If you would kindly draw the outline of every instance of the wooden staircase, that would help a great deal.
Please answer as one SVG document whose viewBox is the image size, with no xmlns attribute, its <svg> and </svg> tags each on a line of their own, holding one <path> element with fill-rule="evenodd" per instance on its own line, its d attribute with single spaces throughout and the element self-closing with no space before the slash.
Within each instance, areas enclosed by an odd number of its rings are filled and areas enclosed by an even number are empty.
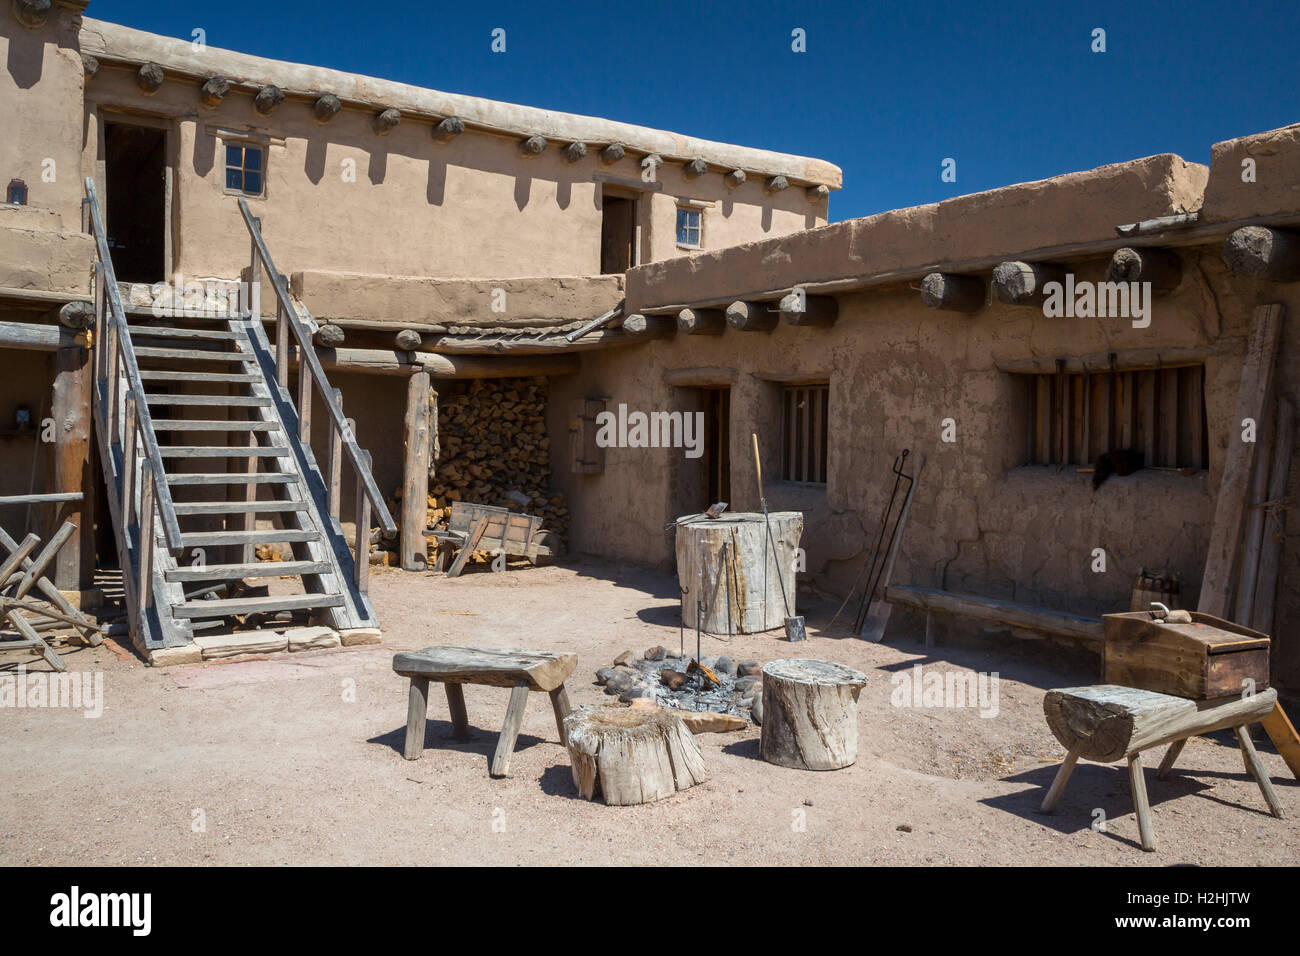
<svg viewBox="0 0 1300 956">
<path fill-rule="evenodd" d="M 313 622 L 341 629 L 378 626 L 366 589 L 372 507 L 377 524 L 391 532 L 395 526 L 370 472 L 369 455 L 360 449 L 310 344 L 315 321 L 298 313 L 265 247 L 258 222 L 239 201 L 253 243 L 251 277 L 237 311 L 224 313 L 185 309 L 123 308 L 92 179 L 87 179 L 87 204 L 100 258 L 96 265 L 95 423 L 121 565 L 132 639 L 142 653 L 187 644 L 199 633 L 225 633 L 239 626 L 273 628 Z M 341 467 L 350 463 L 357 480 L 355 559 L 339 519 Z M 328 411 L 329 459 L 322 470 L 309 443 L 313 391 Z M 260 285 L 264 270 L 276 293 L 277 341 L 273 349 L 262 323 Z M 292 553 L 280 561 L 258 561 L 258 546 L 286 543 Z M 276 593 L 249 593 L 248 579 L 274 577 Z M 291 355 L 299 359 L 297 402 L 287 387 Z"/>
</svg>

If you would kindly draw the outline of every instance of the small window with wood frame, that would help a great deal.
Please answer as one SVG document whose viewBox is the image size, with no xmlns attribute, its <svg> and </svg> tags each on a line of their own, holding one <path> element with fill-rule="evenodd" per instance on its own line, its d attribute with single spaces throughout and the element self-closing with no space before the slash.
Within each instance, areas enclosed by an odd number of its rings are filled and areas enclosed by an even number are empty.
<svg viewBox="0 0 1300 956">
<path fill-rule="evenodd" d="M 1093 466 L 1103 457 L 1128 451 L 1131 467 L 1171 470 L 1205 469 L 1208 462 L 1207 422 L 1204 395 L 1204 366 L 1199 364 L 1171 367 L 1092 370 L 1024 375 L 1028 412 L 1026 464 Z"/>
<path fill-rule="evenodd" d="M 236 193 L 251 197 L 260 197 L 264 195 L 265 187 L 265 167 L 266 151 L 262 146 L 246 142 L 228 142 L 224 142 L 225 152 L 225 188 L 227 193 Z"/>
<path fill-rule="evenodd" d="M 688 248 L 702 248 L 702 209 L 685 206 L 679 206 L 677 210 L 676 227 L 676 244 L 681 247 Z"/>
<path fill-rule="evenodd" d="M 829 386 L 826 382 L 786 387 L 782 389 L 783 453 L 781 474 L 784 481 L 814 484 L 827 483 Z"/>
</svg>

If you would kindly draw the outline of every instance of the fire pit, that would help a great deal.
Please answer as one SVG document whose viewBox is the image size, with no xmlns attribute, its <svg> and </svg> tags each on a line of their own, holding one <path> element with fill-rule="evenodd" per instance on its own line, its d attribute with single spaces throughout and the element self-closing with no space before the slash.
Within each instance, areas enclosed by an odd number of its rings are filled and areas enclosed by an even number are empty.
<svg viewBox="0 0 1300 956">
<path fill-rule="evenodd" d="M 684 655 L 657 645 L 638 656 L 629 651 L 619 655 L 614 665 L 596 670 L 596 681 L 604 686 L 606 694 L 628 703 L 640 700 L 652 702 L 663 708 L 687 711 L 727 713 L 749 718 L 756 696 L 761 697 L 761 663 L 756 660 L 737 661 L 728 656 L 707 657 L 697 662 L 690 653 Z"/>
</svg>

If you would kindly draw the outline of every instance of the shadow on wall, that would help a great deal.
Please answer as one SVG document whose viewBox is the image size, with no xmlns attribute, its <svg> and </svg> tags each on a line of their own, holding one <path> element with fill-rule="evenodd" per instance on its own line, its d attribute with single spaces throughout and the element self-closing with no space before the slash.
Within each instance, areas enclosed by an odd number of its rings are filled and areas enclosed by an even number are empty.
<svg viewBox="0 0 1300 956">
<path fill-rule="evenodd" d="M 46 43 L 43 31 L 19 27 L 9 33 L 8 42 L 7 69 L 16 86 L 24 90 L 30 89 L 40 82 L 43 72 L 43 61 Z"/>
</svg>

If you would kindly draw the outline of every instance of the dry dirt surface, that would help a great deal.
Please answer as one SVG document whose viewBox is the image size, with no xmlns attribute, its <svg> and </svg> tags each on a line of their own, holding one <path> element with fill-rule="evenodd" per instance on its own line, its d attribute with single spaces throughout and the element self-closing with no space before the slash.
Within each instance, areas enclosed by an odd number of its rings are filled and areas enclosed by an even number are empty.
<svg viewBox="0 0 1300 956">
<path fill-rule="evenodd" d="M 834 606 L 810 608 L 808 642 L 793 647 L 777 632 L 725 640 L 704 637 L 704 654 L 751 658 L 816 657 L 856 667 L 870 676 L 859 703 L 860 754 L 852 768 L 820 773 L 778 768 L 759 759 L 759 728 L 700 737 L 710 780 L 658 803 L 621 809 L 579 799 L 545 694 L 531 696 L 509 779 L 490 779 L 487 768 L 509 697 L 501 688 L 466 687 L 472 739 L 453 739 L 445 695 L 431 685 L 426 750 L 418 762 L 402 759 L 408 684 L 390 670 L 393 652 L 444 643 L 575 651 L 580 662 L 568 690 L 574 705 L 610 703 L 591 676 L 623 650 L 679 646 L 677 582 L 669 575 L 579 558 L 558 567 L 469 572 L 457 579 L 376 569 L 371 593 L 385 630 L 383 645 L 155 669 L 107 647 L 70 652 L 70 669 L 104 672 L 104 709 L 97 720 L 70 709 L 0 709 L 0 864 L 255 864 L 735 864 L 1068 865 L 1294 864 L 1300 848 L 1300 788 L 1264 737 L 1258 745 L 1288 817 L 1271 818 L 1229 735 L 1193 740 L 1167 782 L 1147 771 L 1158 853 L 1140 851 L 1125 765 L 1080 764 L 1055 815 L 1035 812 L 1063 754 L 1041 715 L 1044 689 L 1093 682 L 1094 675 L 1047 645 L 1019 645 L 1002 638 L 928 648 L 904 628 L 893 628 L 883 645 L 823 630 Z M 919 665 L 924 672 L 1000 672 L 997 715 L 984 718 L 976 708 L 895 706 L 893 677 Z M 6 672 L 29 659 L 15 652 L 0 660 Z"/>
</svg>

